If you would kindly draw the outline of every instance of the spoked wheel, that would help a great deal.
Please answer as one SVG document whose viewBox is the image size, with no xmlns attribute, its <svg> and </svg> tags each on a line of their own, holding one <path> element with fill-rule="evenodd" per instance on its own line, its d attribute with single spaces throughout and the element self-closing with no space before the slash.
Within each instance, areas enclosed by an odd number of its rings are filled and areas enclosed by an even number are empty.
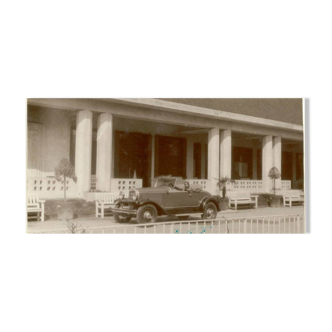
<svg viewBox="0 0 332 332">
<path fill-rule="evenodd" d="M 141 206 L 138 210 L 137 215 L 137 222 L 141 224 L 150 223 L 155 223 L 157 219 L 158 215 L 158 214 L 157 210 L 155 206 L 150 204 L 146 204 L 148 205 Z"/>
<path fill-rule="evenodd" d="M 116 222 L 121 223 L 128 222 L 130 221 L 132 217 L 131 216 L 123 217 L 119 215 L 118 214 L 113 212 L 113 215 Z"/>
<path fill-rule="evenodd" d="M 217 216 L 217 208 L 215 204 L 211 202 L 205 205 L 207 206 L 204 207 L 204 211 L 202 215 L 202 219 L 215 219 Z"/>
</svg>

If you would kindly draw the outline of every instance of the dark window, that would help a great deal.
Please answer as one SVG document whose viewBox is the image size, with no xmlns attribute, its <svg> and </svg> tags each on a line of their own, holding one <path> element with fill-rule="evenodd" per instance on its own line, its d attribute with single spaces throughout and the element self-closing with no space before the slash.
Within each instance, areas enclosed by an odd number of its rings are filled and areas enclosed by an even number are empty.
<svg viewBox="0 0 332 332">
<path fill-rule="evenodd" d="M 208 145 L 206 144 L 204 145 L 205 153 L 205 177 L 203 178 L 207 179 L 208 177 Z"/>
<path fill-rule="evenodd" d="M 303 180 L 303 154 L 301 153 L 297 153 L 296 156 L 296 180 Z"/>
<path fill-rule="evenodd" d="M 97 145 L 96 136 L 96 132 L 93 132 L 92 148 L 91 167 L 91 175 L 96 175 L 96 171 L 97 157 Z"/>
<path fill-rule="evenodd" d="M 184 138 L 180 138 L 164 136 L 156 136 L 156 176 L 168 175 L 177 176 L 181 177 L 186 178 L 186 141 Z"/>
<path fill-rule="evenodd" d="M 114 174 L 115 178 L 134 178 L 134 177 L 143 179 L 143 186 L 145 187 L 149 184 L 150 176 L 149 171 L 150 153 L 149 135 L 138 133 L 132 133 L 115 131 L 115 151 Z"/>
<path fill-rule="evenodd" d="M 70 149 L 70 162 L 75 168 L 75 158 L 76 140 L 76 132 L 75 128 L 72 128 L 71 131 Z"/>
</svg>

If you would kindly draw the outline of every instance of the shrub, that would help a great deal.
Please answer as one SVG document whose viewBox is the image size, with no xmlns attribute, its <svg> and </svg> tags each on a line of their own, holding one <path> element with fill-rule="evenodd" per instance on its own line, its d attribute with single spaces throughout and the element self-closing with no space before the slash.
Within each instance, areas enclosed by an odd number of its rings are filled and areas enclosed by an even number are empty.
<svg viewBox="0 0 332 332">
<path fill-rule="evenodd" d="M 76 182 L 77 179 L 75 175 L 75 169 L 67 159 L 63 158 L 55 169 L 55 179 L 58 181 L 62 181 L 63 179 L 64 184 L 63 189 L 64 187 L 64 202 L 66 202 L 66 179 L 69 178 L 73 179 Z"/>
</svg>

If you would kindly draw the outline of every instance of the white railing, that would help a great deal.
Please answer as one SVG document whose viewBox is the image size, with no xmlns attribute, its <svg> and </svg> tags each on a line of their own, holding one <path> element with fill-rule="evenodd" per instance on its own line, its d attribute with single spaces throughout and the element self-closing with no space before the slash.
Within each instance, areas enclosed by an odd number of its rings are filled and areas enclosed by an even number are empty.
<svg viewBox="0 0 332 332">
<path fill-rule="evenodd" d="M 120 191 L 129 192 L 129 190 L 136 188 L 141 188 L 142 186 L 142 179 L 124 179 L 114 178 L 112 179 L 111 180 L 111 192 L 115 193 L 119 193 Z M 92 191 L 96 190 L 97 186 L 97 179 L 96 175 L 91 175 L 91 178 L 90 187 Z"/>
<path fill-rule="evenodd" d="M 125 179 L 113 178 L 115 179 L 111 179 L 111 192 L 114 193 L 118 193 L 121 191 L 125 192 L 129 192 L 132 189 L 138 188 L 142 188 L 142 179 Z"/>
<path fill-rule="evenodd" d="M 291 181 L 289 180 L 282 180 L 281 183 L 281 189 L 283 190 L 287 190 L 291 189 Z"/>
<path fill-rule="evenodd" d="M 103 227 L 85 227 L 80 225 L 78 220 L 75 233 L 96 234 L 301 234 L 305 233 L 305 218 L 303 214 L 300 215 L 288 215 L 264 216 L 248 218 L 234 218 L 230 219 L 223 217 L 219 219 L 211 220 L 193 220 L 151 223 L 153 224 L 120 225 Z M 28 231 L 28 233 L 52 233 L 57 234 L 74 233 L 68 229 L 36 231 Z M 75 224 L 75 221 L 70 222 Z"/>
<path fill-rule="evenodd" d="M 290 190 L 291 188 L 291 181 L 289 180 L 281 180 L 281 188 L 279 189 L 284 190 Z M 274 186 L 274 180 L 271 180 L 271 188 L 275 187 Z M 276 187 L 278 187 L 277 180 L 276 181 Z"/>
<path fill-rule="evenodd" d="M 233 190 L 256 190 L 260 191 L 263 190 L 263 180 L 233 180 L 235 181 L 230 184 L 230 189 Z"/>
<path fill-rule="evenodd" d="M 206 179 L 186 179 L 186 181 L 188 181 L 190 185 L 198 185 L 202 186 L 202 189 L 208 191 L 210 191 L 210 188 L 211 184 L 210 186 L 211 181 Z"/>
<path fill-rule="evenodd" d="M 231 190 L 246 190 L 250 191 L 263 192 L 264 190 L 264 181 L 262 180 L 235 180 L 227 187 Z M 286 190 L 291 189 L 291 181 L 287 180 L 282 180 L 281 183 L 281 188 L 282 190 Z M 271 180 L 271 188 L 273 188 L 273 180 Z"/>
<path fill-rule="evenodd" d="M 64 181 L 58 181 L 54 178 L 48 178 L 36 177 L 27 179 L 27 194 L 38 194 L 39 198 L 43 199 L 56 198 L 63 198 L 64 194 Z M 77 187 L 75 182 L 71 179 L 66 179 L 66 194 L 67 198 L 77 198 Z"/>
</svg>

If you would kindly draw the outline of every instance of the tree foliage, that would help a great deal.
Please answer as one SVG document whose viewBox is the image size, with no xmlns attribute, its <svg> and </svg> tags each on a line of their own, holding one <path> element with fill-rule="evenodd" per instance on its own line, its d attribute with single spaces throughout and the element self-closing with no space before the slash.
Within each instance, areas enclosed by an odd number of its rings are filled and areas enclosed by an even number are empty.
<svg viewBox="0 0 332 332">
<path fill-rule="evenodd" d="M 268 174 L 269 178 L 270 178 L 274 180 L 274 186 L 273 191 L 274 189 L 274 196 L 276 193 L 275 180 L 280 178 L 281 176 L 281 175 L 277 167 L 272 167 L 269 172 Z"/>
<path fill-rule="evenodd" d="M 274 179 L 278 179 L 282 176 L 281 175 L 277 167 L 272 167 L 269 172 L 268 174 L 269 178 L 276 180 Z"/>
<path fill-rule="evenodd" d="M 72 166 L 68 159 L 64 158 L 63 158 L 55 169 L 55 177 L 57 181 L 61 181 L 65 178 L 70 178 L 74 180 L 76 183 L 76 179 L 75 170 L 73 166 Z"/>
</svg>

